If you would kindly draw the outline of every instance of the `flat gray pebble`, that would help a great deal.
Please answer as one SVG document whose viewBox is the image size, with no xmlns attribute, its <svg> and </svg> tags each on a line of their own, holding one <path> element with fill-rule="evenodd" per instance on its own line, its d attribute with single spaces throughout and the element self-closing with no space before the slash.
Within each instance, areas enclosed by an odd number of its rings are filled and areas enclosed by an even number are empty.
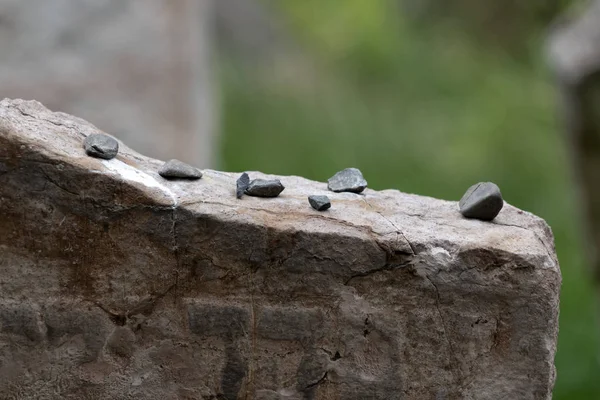
<svg viewBox="0 0 600 400">
<path fill-rule="evenodd" d="M 164 163 L 158 172 L 163 178 L 170 179 L 199 179 L 203 176 L 202 172 L 198 169 L 190 165 L 176 159 L 172 159 Z"/>
<path fill-rule="evenodd" d="M 470 187 L 459 202 L 459 209 L 462 215 L 468 218 L 472 218 L 487 221 L 493 220 L 500 212 L 504 204 L 502 196 L 499 187 L 493 183 L 489 182 L 480 182 Z"/>
<path fill-rule="evenodd" d="M 113 138 L 107 135 L 103 134 L 91 134 L 85 138 L 84 143 L 84 148 L 87 155 L 94 157 L 105 159 L 112 159 L 117 155 L 119 147 L 118 142 Z"/>
<path fill-rule="evenodd" d="M 360 170 L 356 168 L 347 168 L 338 172 L 328 180 L 328 189 L 334 192 L 346 192 L 361 193 L 367 186 L 367 182 L 364 178 Z"/>
<path fill-rule="evenodd" d="M 242 197 L 245 191 L 248 187 L 250 183 L 250 179 L 247 173 L 244 172 L 237 180 L 236 183 L 236 196 L 239 200 Z"/>
<path fill-rule="evenodd" d="M 245 190 L 245 194 L 252 196 L 259 197 L 277 197 L 285 188 L 282 183 L 277 179 L 271 180 L 257 179 L 253 179 Z"/>
<path fill-rule="evenodd" d="M 331 206 L 330 200 L 328 196 L 322 195 L 312 195 L 308 197 L 308 200 L 310 204 L 315 210 L 320 211 L 324 211 L 330 208 Z"/>
</svg>

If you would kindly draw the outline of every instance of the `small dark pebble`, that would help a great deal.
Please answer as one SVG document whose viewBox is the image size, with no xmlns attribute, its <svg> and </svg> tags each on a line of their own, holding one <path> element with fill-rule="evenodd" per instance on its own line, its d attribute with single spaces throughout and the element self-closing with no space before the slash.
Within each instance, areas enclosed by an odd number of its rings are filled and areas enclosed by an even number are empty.
<svg viewBox="0 0 600 400">
<path fill-rule="evenodd" d="M 91 134 L 85 138 L 84 143 L 84 148 L 87 155 L 94 157 L 105 159 L 112 159 L 117 155 L 119 147 L 118 142 L 113 138 L 107 135 L 103 134 Z"/>
<path fill-rule="evenodd" d="M 488 182 L 480 182 L 470 187 L 463 196 L 459 203 L 459 209 L 462 215 L 468 218 L 472 218 L 487 221 L 491 221 L 498 215 L 502 208 L 504 203 L 500 190 L 494 183 Z"/>
<path fill-rule="evenodd" d="M 348 168 L 338 172 L 328 180 L 328 189 L 334 192 L 346 192 L 361 193 L 367 186 L 367 182 L 364 178 L 360 170 L 356 168 Z"/>
<path fill-rule="evenodd" d="M 285 188 L 282 184 L 278 179 L 273 180 L 253 179 L 245 190 L 245 194 L 252 196 L 259 197 L 277 197 Z"/>
<path fill-rule="evenodd" d="M 237 180 L 236 185 L 237 185 L 236 190 L 236 196 L 239 200 L 242 197 L 245 191 L 248 187 L 250 183 L 250 179 L 247 173 L 244 172 Z"/>
<path fill-rule="evenodd" d="M 320 211 L 324 211 L 330 208 L 331 206 L 330 200 L 329 200 L 328 196 L 322 195 L 312 195 L 308 197 L 308 200 L 310 204 L 315 210 Z"/>
<path fill-rule="evenodd" d="M 201 171 L 194 167 L 181 161 L 173 159 L 165 162 L 158 172 L 163 178 L 170 179 L 200 179 L 203 175 Z"/>
</svg>

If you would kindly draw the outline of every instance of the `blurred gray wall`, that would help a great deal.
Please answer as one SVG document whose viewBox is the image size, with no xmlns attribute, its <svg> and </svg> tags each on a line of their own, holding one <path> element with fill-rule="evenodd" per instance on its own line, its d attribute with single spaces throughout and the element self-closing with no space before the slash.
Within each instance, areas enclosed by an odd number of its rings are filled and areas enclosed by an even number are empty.
<svg viewBox="0 0 600 400">
<path fill-rule="evenodd" d="M 201 167 L 208 167 L 216 164 L 216 111 L 213 96 L 210 55 L 212 12 L 212 0 L 0 0 L 0 97 L 37 99 L 53 110 L 70 113 L 89 120 L 103 130 L 121 139 L 132 148 L 147 155 L 163 159 L 178 158 Z"/>
</svg>

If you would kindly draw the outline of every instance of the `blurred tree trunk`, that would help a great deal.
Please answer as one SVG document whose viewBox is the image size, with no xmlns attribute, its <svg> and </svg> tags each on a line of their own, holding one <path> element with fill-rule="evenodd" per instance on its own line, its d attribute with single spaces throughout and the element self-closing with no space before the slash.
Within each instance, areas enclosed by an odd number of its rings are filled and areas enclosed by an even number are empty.
<svg viewBox="0 0 600 400">
<path fill-rule="evenodd" d="M 563 102 L 562 104 L 573 164 L 579 184 L 582 212 L 588 234 L 589 255 L 596 283 L 600 285 L 600 0 L 595 0 L 581 16 L 574 20 L 565 22 L 551 33 L 548 47 L 550 60 L 557 77 Z"/>
</svg>

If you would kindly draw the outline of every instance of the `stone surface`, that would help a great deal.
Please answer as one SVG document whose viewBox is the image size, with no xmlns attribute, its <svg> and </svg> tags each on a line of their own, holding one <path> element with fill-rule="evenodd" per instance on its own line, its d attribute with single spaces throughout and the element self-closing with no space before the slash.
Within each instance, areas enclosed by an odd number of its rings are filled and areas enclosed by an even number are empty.
<svg viewBox="0 0 600 400">
<path fill-rule="evenodd" d="M 111 159 L 117 156 L 119 147 L 118 142 L 113 138 L 107 135 L 103 134 L 92 134 L 85 138 L 83 144 L 87 155 L 99 158 L 106 159 Z"/>
<path fill-rule="evenodd" d="M 167 179 L 200 179 L 202 176 L 202 172 L 198 169 L 190 165 L 175 159 L 172 159 L 163 164 L 163 166 L 159 169 L 158 174 Z"/>
<path fill-rule="evenodd" d="M 455 203 L 388 190 L 365 190 L 363 196 L 326 191 L 325 184 L 297 177 L 281 177 L 250 172 L 259 179 L 284 179 L 287 195 L 268 200 L 250 197 L 240 202 L 231 193 L 239 175 L 205 169 L 203 178 L 193 185 L 161 179 L 157 172 L 163 162 L 144 157 L 120 143 L 120 153 L 111 161 L 87 157 L 80 143 L 85 135 L 101 131 L 84 121 L 61 113 L 52 113 L 36 102 L 0 101 L 0 385 L 0 398 L 29 399 L 332 399 L 550 399 L 555 376 L 553 361 L 556 349 L 560 274 L 550 230 L 543 220 L 507 204 L 493 223 L 462 218 Z M 306 206 L 306 196 L 328 194 L 336 206 L 323 215 Z"/>
<path fill-rule="evenodd" d="M 213 42 L 214 4 L 220 0 L 126 0 L 122 1 L 66 0 L 55 1 L 41 0 L 0 0 L 0 96 L 32 98 L 41 101 L 49 107 L 85 118 L 139 151 L 163 160 L 176 158 L 202 168 L 215 166 L 218 143 L 218 107 L 213 98 L 213 81 L 211 49 Z"/>
<path fill-rule="evenodd" d="M 459 202 L 459 209 L 464 217 L 479 219 L 485 221 L 491 221 L 497 216 L 503 207 L 504 203 L 500 190 L 494 183 L 488 182 L 480 182 L 470 187 L 465 193 Z"/>
<path fill-rule="evenodd" d="M 285 188 L 279 179 L 255 179 L 250 182 L 248 186 L 245 190 L 245 194 L 250 196 L 261 197 L 277 197 Z"/>
<path fill-rule="evenodd" d="M 334 192 L 346 192 L 361 193 L 367 186 L 367 182 L 364 178 L 360 170 L 353 168 L 347 168 L 338 172 L 328 180 L 328 189 Z"/>
<path fill-rule="evenodd" d="M 330 200 L 327 196 L 323 195 L 312 195 L 308 197 L 309 205 L 310 203 L 311 207 L 318 211 L 323 211 L 328 210 L 331 206 Z"/>
<path fill-rule="evenodd" d="M 248 174 L 244 172 L 241 175 L 237 180 L 236 183 L 236 196 L 239 200 L 242 197 L 245 191 L 248 187 L 250 183 L 250 179 Z"/>
</svg>

